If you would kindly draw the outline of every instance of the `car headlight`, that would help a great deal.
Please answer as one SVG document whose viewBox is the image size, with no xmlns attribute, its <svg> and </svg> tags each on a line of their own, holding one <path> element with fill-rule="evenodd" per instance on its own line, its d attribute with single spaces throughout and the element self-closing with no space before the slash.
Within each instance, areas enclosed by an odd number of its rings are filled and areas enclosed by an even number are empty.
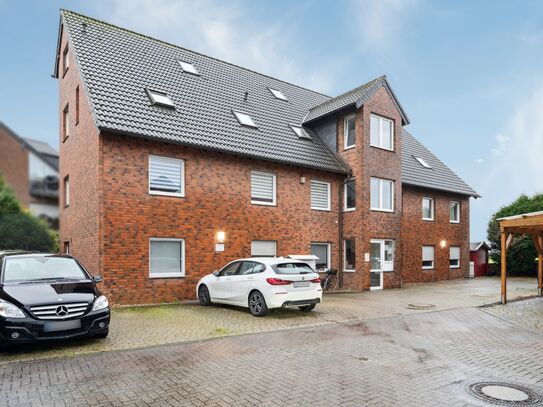
<svg viewBox="0 0 543 407">
<path fill-rule="evenodd" d="M 0 316 L 7 318 L 24 318 L 26 317 L 22 310 L 13 304 L 6 301 L 0 299 Z"/>
<path fill-rule="evenodd" d="M 93 307 L 93 311 L 101 310 L 109 307 L 109 303 L 107 299 L 104 295 L 102 295 L 95 300 Z"/>
</svg>

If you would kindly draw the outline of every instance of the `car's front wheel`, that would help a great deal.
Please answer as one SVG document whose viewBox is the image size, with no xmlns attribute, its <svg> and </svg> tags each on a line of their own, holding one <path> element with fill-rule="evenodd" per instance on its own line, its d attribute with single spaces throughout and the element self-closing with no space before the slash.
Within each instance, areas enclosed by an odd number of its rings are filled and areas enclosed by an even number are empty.
<svg viewBox="0 0 543 407">
<path fill-rule="evenodd" d="M 253 316 L 261 317 L 267 315 L 269 311 L 264 297 L 259 291 L 253 291 L 249 297 L 249 310 Z"/>
<path fill-rule="evenodd" d="M 198 297 L 200 305 L 204 306 L 208 306 L 211 305 L 210 295 L 208 289 L 205 285 L 201 285 L 198 290 Z"/>
<path fill-rule="evenodd" d="M 308 312 L 312 311 L 315 308 L 316 304 L 310 304 L 312 305 L 300 306 L 299 308 L 301 311 Z"/>
</svg>

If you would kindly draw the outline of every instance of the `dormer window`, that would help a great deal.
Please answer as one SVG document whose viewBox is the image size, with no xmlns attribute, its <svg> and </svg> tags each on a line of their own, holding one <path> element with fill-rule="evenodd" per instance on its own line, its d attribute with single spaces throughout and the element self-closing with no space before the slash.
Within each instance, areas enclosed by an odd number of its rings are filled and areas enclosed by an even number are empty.
<svg viewBox="0 0 543 407">
<path fill-rule="evenodd" d="M 155 105 L 165 106 L 166 107 L 175 108 L 175 106 L 173 102 L 167 93 L 153 90 L 149 89 L 146 89 L 147 92 L 152 104 Z"/>
<path fill-rule="evenodd" d="M 300 126 L 292 125 L 290 125 L 291 128 L 294 132 L 299 138 L 312 140 L 311 136 Z"/>
<path fill-rule="evenodd" d="M 256 124 L 253 121 L 251 117 L 247 114 L 235 111 L 232 111 L 239 123 L 243 126 L 251 127 L 253 128 L 257 128 Z"/>
<path fill-rule="evenodd" d="M 178 60 L 179 63 L 183 71 L 194 75 L 200 75 L 198 71 L 193 64 L 184 61 Z"/>
<path fill-rule="evenodd" d="M 413 156 L 423 167 L 428 169 L 432 169 L 432 166 L 426 162 L 423 158 L 415 156 Z"/>
<path fill-rule="evenodd" d="M 288 100 L 284 94 L 280 91 L 272 88 L 268 88 L 269 90 L 275 98 L 286 101 L 288 101 Z"/>
</svg>

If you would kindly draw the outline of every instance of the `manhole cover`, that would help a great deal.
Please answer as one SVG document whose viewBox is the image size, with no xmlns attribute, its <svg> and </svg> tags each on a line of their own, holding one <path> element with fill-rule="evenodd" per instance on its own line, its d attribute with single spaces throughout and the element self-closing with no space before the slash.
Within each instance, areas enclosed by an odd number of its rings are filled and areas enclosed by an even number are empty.
<svg viewBox="0 0 543 407">
<path fill-rule="evenodd" d="M 497 405 L 510 406 L 531 406 L 539 403 L 543 400 L 538 394 L 527 388 L 509 383 L 487 382 L 481 382 L 479 383 L 471 384 L 466 387 L 467 392 L 480 399 Z"/>
<path fill-rule="evenodd" d="M 427 310 L 435 308 L 436 306 L 432 304 L 416 303 L 412 304 L 408 304 L 406 308 L 410 309 L 419 310 Z"/>
</svg>

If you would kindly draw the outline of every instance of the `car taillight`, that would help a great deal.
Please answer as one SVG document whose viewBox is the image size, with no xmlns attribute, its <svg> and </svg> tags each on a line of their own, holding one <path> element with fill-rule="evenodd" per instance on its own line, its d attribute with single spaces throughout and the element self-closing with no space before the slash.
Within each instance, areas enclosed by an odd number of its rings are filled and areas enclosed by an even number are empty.
<svg viewBox="0 0 543 407">
<path fill-rule="evenodd" d="M 318 277 L 310 281 L 313 283 L 317 283 L 318 285 L 321 281 L 322 280 Z"/>
<path fill-rule="evenodd" d="M 271 285 L 288 285 L 292 283 L 292 281 L 280 279 L 278 278 L 267 278 L 266 281 Z"/>
</svg>

